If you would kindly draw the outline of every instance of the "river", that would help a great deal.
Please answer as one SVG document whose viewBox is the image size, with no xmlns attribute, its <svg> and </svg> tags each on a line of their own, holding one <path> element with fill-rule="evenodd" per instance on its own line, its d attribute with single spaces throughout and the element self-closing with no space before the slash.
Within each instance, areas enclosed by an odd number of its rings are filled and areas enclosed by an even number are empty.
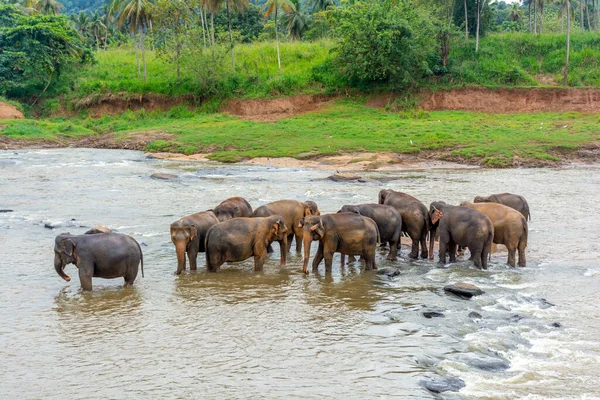
<svg viewBox="0 0 600 400">
<path fill-rule="evenodd" d="M 506 399 L 599 398 L 600 364 L 600 231 L 597 223 L 600 169 L 597 165 L 548 169 L 437 169 L 363 173 L 369 182 L 336 183 L 323 179 L 332 172 L 294 168 L 155 160 L 133 151 L 80 149 L 0 151 L 0 209 L 15 210 L 0 216 L 0 396 L 7 399 L 252 398 L 385 398 Z M 282 198 L 317 201 L 322 213 L 335 212 L 344 204 L 375 202 L 382 187 L 410 193 L 427 204 L 437 199 L 455 203 L 480 195 L 508 191 L 526 196 L 532 212 L 526 269 L 507 268 L 505 252 L 494 254 L 488 271 L 475 270 L 467 260 L 441 267 L 436 262 L 407 260 L 405 247 L 398 262 L 385 261 L 386 251 L 378 251 L 378 268 L 399 267 L 402 274 L 394 277 L 363 271 L 357 263 L 340 269 L 336 256 L 332 273 L 301 274 L 301 258 L 292 254 L 287 267 L 278 268 L 278 245 L 261 273 L 254 273 L 252 261 L 223 266 L 219 273 L 205 273 L 202 253 L 198 271 L 175 276 L 176 256 L 169 235 L 169 224 L 181 216 L 211 208 L 227 197 L 244 196 L 254 207 Z M 139 276 L 132 288 L 122 288 L 123 280 L 94 279 L 94 292 L 82 294 L 74 265 L 65 267 L 74 280 L 65 283 L 53 269 L 53 239 L 60 232 L 82 233 L 94 225 L 105 225 L 135 237 L 143 246 L 146 278 Z M 419 385 L 424 378 L 455 376 L 466 384 L 459 392 L 431 393 Z M 459 281 L 475 283 L 485 294 L 466 301 L 444 293 L 442 286 Z M 509 363 L 499 371 L 477 362 L 488 357 Z M 176 173 L 180 178 L 170 181 L 150 179 L 153 172 Z M 422 311 L 442 311 L 444 318 L 424 318 Z M 478 312 L 483 318 L 468 317 L 470 312 Z"/>
</svg>

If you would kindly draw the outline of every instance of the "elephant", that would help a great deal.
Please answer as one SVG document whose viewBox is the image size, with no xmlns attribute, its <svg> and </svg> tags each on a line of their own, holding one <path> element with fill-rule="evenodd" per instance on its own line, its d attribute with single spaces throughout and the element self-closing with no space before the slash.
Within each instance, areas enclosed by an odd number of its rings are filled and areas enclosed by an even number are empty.
<svg viewBox="0 0 600 400">
<path fill-rule="evenodd" d="M 205 244 L 206 252 L 206 267 L 208 271 L 215 272 L 219 270 L 220 266 L 226 262 L 243 261 L 254 255 L 254 271 L 261 271 L 267 254 L 267 245 L 273 241 L 280 241 L 286 236 L 288 229 L 282 217 L 277 215 L 267 217 L 246 218 L 242 217 L 229 220 L 212 226 L 207 232 Z"/>
<path fill-rule="evenodd" d="M 170 231 L 171 239 L 176 249 L 178 265 L 176 272 L 178 276 L 186 267 L 186 252 L 190 265 L 190 270 L 197 270 L 197 260 L 198 252 L 205 252 L 205 239 L 207 231 L 214 225 L 220 222 L 212 209 L 210 210 L 193 214 L 182 218 L 174 222 L 170 226 Z"/>
<path fill-rule="evenodd" d="M 379 231 L 381 243 L 389 243 L 390 249 L 387 259 L 391 261 L 395 260 L 401 243 L 402 218 L 398 211 L 394 208 L 390 206 L 377 204 L 362 204 L 358 205 L 344 205 L 337 213 L 349 212 L 361 215 L 373 219 L 376 223 Z"/>
<path fill-rule="evenodd" d="M 103 226 L 96 226 L 83 233 L 86 234 L 90 234 L 105 233 L 109 233 L 113 232 L 110 228 Z"/>
<path fill-rule="evenodd" d="M 520 212 L 527 220 L 531 220 L 531 217 L 528 203 L 523 196 L 509 193 L 502 193 L 498 194 L 494 194 L 487 196 L 475 196 L 473 203 L 498 203 L 512 208 Z"/>
<path fill-rule="evenodd" d="M 508 252 L 508 260 L 507 262 L 510 266 L 515 267 L 515 254 L 518 248 L 519 259 L 518 263 L 520 267 L 526 267 L 526 257 L 525 250 L 527 246 L 528 236 L 528 228 L 527 221 L 524 216 L 513 208 L 501 204 L 491 203 L 476 203 L 464 202 L 460 205 L 480 211 L 490 218 L 494 227 L 494 232 L 493 243 L 506 245 Z"/>
<path fill-rule="evenodd" d="M 326 272 L 331 272 L 333 256 L 335 252 L 350 256 L 359 255 L 365 260 L 366 270 L 377 269 L 375 260 L 376 246 L 380 239 L 377 224 L 370 218 L 352 213 L 336 213 L 338 214 L 314 215 L 307 216 L 298 224 L 303 227 L 303 238 L 304 248 L 303 271 L 306 275 L 310 254 L 310 247 L 313 240 L 319 241 L 319 245 L 312 264 L 313 272 L 317 270 L 321 261 L 325 259 Z"/>
<path fill-rule="evenodd" d="M 234 218 L 245 217 L 251 217 L 253 210 L 251 206 L 248 201 L 241 197 L 233 197 L 227 199 L 222 202 L 213 210 L 217 218 L 221 222 Z"/>
<path fill-rule="evenodd" d="M 105 233 L 74 235 L 67 233 L 62 233 L 55 238 L 55 245 L 54 249 L 55 255 L 54 263 L 55 269 L 59 276 L 68 282 L 72 279 L 64 273 L 64 269 L 67 264 L 73 263 L 78 267 L 81 286 L 84 291 L 92 291 L 92 277 L 111 278 L 123 277 L 126 285 L 132 285 L 138 274 L 138 267 L 141 261 L 142 278 L 144 276 L 143 267 L 143 255 L 139 243 L 133 238 L 125 234 L 113 233 Z"/>
<path fill-rule="evenodd" d="M 302 239 L 302 228 L 299 224 L 302 219 L 308 215 L 320 215 L 320 211 L 316 203 L 312 201 L 301 202 L 294 200 L 280 200 L 258 207 L 252 214 L 253 217 L 265 217 L 273 215 L 278 215 L 282 216 L 286 225 L 289 229 L 286 236 L 279 242 L 280 246 L 280 254 L 281 266 L 286 265 L 287 253 L 290 250 L 292 241 L 295 235 L 296 241 L 296 249 L 297 253 L 301 253 Z M 269 243 L 269 252 L 272 252 L 272 248 Z"/>
<path fill-rule="evenodd" d="M 440 201 L 431 203 L 429 212 L 431 224 L 431 229 L 429 253 L 430 259 L 433 259 L 433 252 L 435 231 L 439 229 L 439 262 L 445 265 L 446 255 L 449 251 L 450 262 L 456 262 L 456 246 L 458 245 L 469 248 L 474 265 L 480 269 L 487 269 L 487 258 L 491 250 L 494 234 L 494 227 L 490 218 L 483 213 L 468 207 L 453 206 Z"/>
<path fill-rule="evenodd" d="M 414 259 L 418 258 L 419 252 L 419 244 L 421 247 L 421 258 L 427 258 L 427 247 L 426 242 L 429 229 L 429 215 L 426 206 L 419 200 L 407 194 L 388 189 L 384 189 L 379 192 L 377 203 L 394 207 L 398 211 L 401 216 L 402 222 L 402 231 L 407 232 L 412 241 L 412 249 L 408 256 Z"/>
</svg>

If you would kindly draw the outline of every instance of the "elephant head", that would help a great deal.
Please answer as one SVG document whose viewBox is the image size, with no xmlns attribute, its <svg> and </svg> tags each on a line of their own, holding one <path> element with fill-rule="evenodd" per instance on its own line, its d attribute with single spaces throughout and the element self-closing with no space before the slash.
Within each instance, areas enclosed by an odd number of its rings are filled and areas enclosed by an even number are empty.
<svg viewBox="0 0 600 400">
<path fill-rule="evenodd" d="M 308 263 L 310 256 L 310 248 L 312 240 L 320 240 L 324 237 L 325 233 L 325 228 L 321 219 L 320 216 L 307 216 L 299 223 L 302 225 L 303 231 L 304 256 L 303 265 L 303 272 L 307 274 L 307 269 Z"/>
<path fill-rule="evenodd" d="M 216 207 L 213 211 L 217 217 L 220 222 L 226 221 L 237 217 L 241 217 L 241 212 L 238 206 L 229 205 L 225 204 L 226 205 L 220 205 Z"/>
<path fill-rule="evenodd" d="M 304 216 L 311 215 L 315 215 L 319 216 L 320 215 L 320 211 L 317 205 L 314 201 L 306 201 L 302 203 L 302 204 L 304 208 Z"/>
<path fill-rule="evenodd" d="M 276 216 L 269 217 L 271 226 L 267 235 L 267 242 L 278 241 L 283 240 L 287 233 L 288 229 L 282 217 L 278 215 L 274 215 Z"/>
<path fill-rule="evenodd" d="M 61 278 L 68 282 L 72 279 L 63 272 L 66 265 L 71 263 L 76 264 L 77 260 L 76 245 L 69 233 L 62 233 L 55 238 L 55 242 L 54 253 L 55 251 L 54 266 L 56 271 Z"/>
<path fill-rule="evenodd" d="M 430 229 L 429 258 L 432 261 L 434 257 L 434 245 L 436 232 L 439 225 L 439 221 L 443 215 L 442 209 L 447 204 L 443 202 L 434 202 L 430 204 L 429 217 L 430 218 L 429 225 Z"/>
<path fill-rule="evenodd" d="M 389 189 L 384 189 L 380 191 L 378 195 L 378 204 L 384 204 L 385 202 L 385 200 L 393 191 Z"/>
<path fill-rule="evenodd" d="M 197 236 L 197 229 L 190 221 L 184 218 L 177 221 L 171 224 L 170 229 L 171 238 L 176 248 L 178 266 L 176 274 L 180 274 L 185 269 L 186 261 L 186 252 L 188 247 Z"/>
<path fill-rule="evenodd" d="M 473 201 L 475 203 L 493 202 L 493 200 L 489 197 L 491 196 L 476 196 Z"/>
<path fill-rule="evenodd" d="M 358 214 L 360 215 L 360 211 L 358 207 L 353 205 L 344 205 L 338 212 L 338 213 L 342 213 L 346 212 Z"/>
</svg>

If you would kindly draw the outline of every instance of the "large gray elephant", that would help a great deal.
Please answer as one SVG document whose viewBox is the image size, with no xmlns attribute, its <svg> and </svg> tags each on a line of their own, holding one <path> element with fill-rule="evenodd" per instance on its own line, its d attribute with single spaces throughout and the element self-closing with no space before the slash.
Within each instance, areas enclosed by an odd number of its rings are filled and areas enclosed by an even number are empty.
<svg viewBox="0 0 600 400">
<path fill-rule="evenodd" d="M 412 241 L 412 249 L 408 256 L 414 259 L 418 258 L 419 254 L 419 244 L 421 247 L 421 258 L 427 258 L 427 247 L 426 242 L 429 229 L 429 217 L 427 207 L 419 200 L 407 194 L 388 189 L 384 189 L 379 192 L 379 199 L 378 203 L 394 207 L 400 213 L 402 220 L 402 231 L 407 232 Z"/>
<path fill-rule="evenodd" d="M 193 214 L 182 218 L 174 222 L 170 226 L 170 232 L 172 241 L 176 249 L 178 264 L 176 274 L 181 274 L 186 267 L 186 252 L 190 265 L 190 270 L 197 270 L 197 260 L 198 252 L 205 252 L 205 239 L 207 231 L 214 225 L 220 222 L 213 211 L 211 210 Z"/>
<path fill-rule="evenodd" d="M 71 263 L 75 264 L 79 270 L 79 276 L 82 289 L 86 291 L 92 290 L 92 277 L 111 278 L 123 277 L 126 285 L 132 285 L 137 276 L 140 261 L 143 275 L 143 256 L 139 243 L 133 238 L 125 234 L 113 233 L 103 233 L 76 235 L 68 233 L 62 233 L 56 237 L 54 250 L 55 254 L 54 264 L 56 272 L 66 281 L 70 281 L 70 277 L 64 273 L 65 266 Z"/>
<path fill-rule="evenodd" d="M 487 196 L 475 196 L 473 203 L 495 203 L 502 204 L 506 206 L 510 207 L 520 212 L 527 220 L 531 220 L 531 216 L 528 203 L 523 196 L 509 193 L 502 193 L 498 194 L 494 194 Z"/>
<path fill-rule="evenodd" d="M 221 223 L 222 222 L 233 218 L 246 217 L 251 217 L 253 210 L 249 202 L 245 199 L 241 197 L 233 197 L 227 199 L 222 202 L 213 210 L 215 214 Z"/>
<path fill-rule="evenodd" d="M 215 272 L 219 270 L 220 266 L 226 262 L 243 261 L 254 255 L 254 271 L 261 271 L 267 254 L 267 247 L 270 242 L 282 240 L 288 229 L 281 216 L 276 215 L 263 218 L 259 217 L 253 218 L 236 218 L 214 225 L 208 230 L 205 241 L 206 253 L 206 267 L 208 271 Z"/>
<path fill-rule="evenodd" d="M 491 249 L 494 233 L 494 227 L 492 221 L 482 212 L 466 207 L 448 205 L 444 202 L 439 201 L 431 203 L 429 212 L 431 220 L 431 231 L 429 257 L 433 260 L 435 230 L 439 229 L 439 262 L 445 265 L 446 255 L 449 251 L 450 262 L 455 262 L 457 245 L 468 247 L 475 266 L 480 269 L 487 269 L 487 259 Z"/>
<path fill-rule="evenodd" d="M 326 272 L 331 272 L 333 256 L 335 252 L 351 256 L 360 255 L 365 261 L 366 270 L 377 269 L 375 260 L 376 246 L 380 240 L 377 225 L 372 219 L 352 213 L 338 213 L 319 216 L 310 215 L 304 218 L 300 224 L 303 228 L 304 257 L 303 264 L 303 272 L 307 274 L 307 268 L 310 256 L 310 247 L 313 240 L 319 241 L 319 246 L 313 261 L 313 271 L 317 270 L 321 260 L 325 260 Z"/>
<path fill-rule="evenodd" d="M 401 216 L 397 210 L 391 206 L 376 204 L 362 204 L 358 205 L 344 205 L 337 213 L 350 212 L 368 217 L 375 221 L 379 230 L 380 240 L 381 244 L 389 243 L 390 249 L 387 259 L 391 261 L 396 259 L 398 250 L 401 244 L 402 224 L 402 220 Z"/>
</svg>

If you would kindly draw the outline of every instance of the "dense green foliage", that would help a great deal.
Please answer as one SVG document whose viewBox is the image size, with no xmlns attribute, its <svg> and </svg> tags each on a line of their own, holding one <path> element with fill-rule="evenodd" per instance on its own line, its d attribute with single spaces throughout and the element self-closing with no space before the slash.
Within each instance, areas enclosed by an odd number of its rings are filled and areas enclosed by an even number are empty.
<svg viewBox="0 0 600 400">
<path fill-rule="evenodd" d="M 91 56 L 74 30 L 69 27 L 66 17 L 62 16 L 38 15 L 27 16 L 22 14 L 12 5 L 0 6 L 0 93 L 13 97 L 27 97 L 45 91 L 52 81 L 74 65 L 87 59 Z"/>
<path fill-rule="evenodd" d="M 211 158 L 220 161 L 239 161 L 244 157 L 278 157 L 287 156 L 300 158 L 339 154 L 346 152 L 376 152 L 425 153 L 435 150 L 441 158 L 469 160 L 491 166 L 507 166 L 515 162 L 557 161 L 560 153 L 600 139 L 597 116 L 572 113 L 553 114 L 549 113 L 504 115 L 448 111 L 436 112 L 395 113 L 366 107 L 359 102 L 343 101 L 331 105 L 323 110 L 271 123 L 244 121 L 227 115 L 199 113 L 182 107 L 165 112 L 128 112 L 116 117 L 107 116 L 97 119 L 74 119 L 67 122 L 62 118 L 45 121 L 7 121 L 7 127 L 0 133 L 13 138 L 44 138 L 58 140 L 65 135 L 72 136 L 116 132 L 117 140 L 127 137 L 128 133 L 161 132 L 173 134 L 175 138 L 169 141 L 157 140 L 148 145 L 147 151 L 173 151 L 185 153 L 212 152 Z"/>
</svg>

